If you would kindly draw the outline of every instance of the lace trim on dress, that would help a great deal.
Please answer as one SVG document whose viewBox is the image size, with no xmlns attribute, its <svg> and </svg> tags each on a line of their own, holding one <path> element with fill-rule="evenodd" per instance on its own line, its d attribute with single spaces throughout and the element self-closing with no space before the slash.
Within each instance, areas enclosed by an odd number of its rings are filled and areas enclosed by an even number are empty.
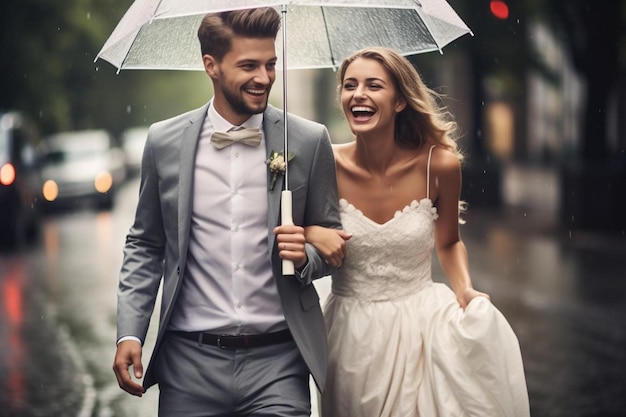
<svg viewBox="0 0 626 417">
<path fill-rule="evenodd" d="M 339 202 L 340 204 L 340 209 L 344 211 L 351 211 L 377 224 L 381 225 L 386 224 L 404 214 L 409 213 L 414 211 L 419 212 L 423 212 L 431 215 L 432 220 L 436 220 L 438 217 L 437 209 L 429 198 L 424 198 L 419 201 L 413 200 L 401 210 L 395 211 L 393 218 L 385 223 L 381 224 L 375 222 L 363 214 L 364 213 L 342 197 Z"/>
</svg>

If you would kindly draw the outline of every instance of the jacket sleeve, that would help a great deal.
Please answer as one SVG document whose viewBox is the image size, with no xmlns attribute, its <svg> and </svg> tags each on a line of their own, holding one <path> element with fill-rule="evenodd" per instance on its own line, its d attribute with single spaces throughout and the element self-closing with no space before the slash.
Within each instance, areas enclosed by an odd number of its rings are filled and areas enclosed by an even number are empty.
<svg viewBox="0 0 626 417">
<path fill-rule="evenodd" d="M 135 336 L 144 341 L 156 300 L 161 278 L 163 274 L 163 264 L 165 240 L 159 200 L 158 182 L 152 146 L 149 133 L 142 159 L 142 170 L 139 196 L 134 223 L 127 234 L 123 252 L 124 256 L 121 269 L 117 294 L 118 298 L 117 319 L 118 339 L 125 336 Z"/>
<path fill-rule="evenodd" d="M 304 226 L 317 225 L 337 229 L 342 229 L 339 211 L 339 205 L 334 157 L 329 135 L 327 129 L 323 128 L 320 138 L 314 151 L 310 173 L 304 221 Z M 314 280 L 331 274 L 334 268 L 330 267 L 324 260 L 321 254 L 311 244 L 306 244 L 308 263 L 297 276 L 302 284 L 309 284 Z"/>
</svg>

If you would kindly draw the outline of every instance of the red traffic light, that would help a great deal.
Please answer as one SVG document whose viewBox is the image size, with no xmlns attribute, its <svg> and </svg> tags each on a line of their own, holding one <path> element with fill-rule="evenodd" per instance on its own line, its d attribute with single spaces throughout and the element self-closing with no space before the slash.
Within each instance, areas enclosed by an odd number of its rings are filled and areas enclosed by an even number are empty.
<svg viewBox="0 0 626 417">
<path fill-rule="evenodd" d="M 509 16 L 509 10 L 508 6 L 504 1 L 498 0 L 490 0 L 490 10 L 493 15 L 497 18 L 503 20 L 507 19 Z"/>
</svg>

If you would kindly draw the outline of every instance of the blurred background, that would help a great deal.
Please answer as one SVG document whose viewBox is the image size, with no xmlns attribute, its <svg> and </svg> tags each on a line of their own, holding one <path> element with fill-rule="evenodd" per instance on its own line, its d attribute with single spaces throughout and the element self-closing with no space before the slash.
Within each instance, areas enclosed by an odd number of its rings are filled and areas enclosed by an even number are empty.
<svg viewBox="0 0 626 417">
<path fill-rule="evenodd" d="M 452 0 L 448 1 L 474 33 L 445 46 L 443 54 L 431 53 L 409 57 L 430 87 L 440 93 L 462 129 L 460 144 L 466 154 L 462 198 L 470 204 L 462 234 L 468 248 L 474 285 L 490 294 L 518 335 L 524 358 L 533 416 L 624 416 L 626 400 L 626 215 L 626 0 Z M 116 287 L 124 238 L 133 218 L 138 188 L 139 159 L 149 124 L 201 106 L 212 96 L 210 81 L 202 71 L 117 71 L 110 63 L 93 60 L 132 1 L 128 0 L 67 0 L 60 2 L 25 0 L 4 5 L 0 22 L 0 247 L 0 416 L 156 416 L 156 388 L 142 399 L 130 398 L 119 389 L 111 370 L 114 351 Z M 326 124 L 335 143 L 352 140 L 335 98 L 335 74 L 331 69 L 288 71 L 289 111 Z M 274 86 L 272 103 L 281 107 L 281 73 Z M 329 291 L 327 278 L 317 283 L 322 300 Z M 446 282 L 435 258 L 435 279 Z"/>
</svg>

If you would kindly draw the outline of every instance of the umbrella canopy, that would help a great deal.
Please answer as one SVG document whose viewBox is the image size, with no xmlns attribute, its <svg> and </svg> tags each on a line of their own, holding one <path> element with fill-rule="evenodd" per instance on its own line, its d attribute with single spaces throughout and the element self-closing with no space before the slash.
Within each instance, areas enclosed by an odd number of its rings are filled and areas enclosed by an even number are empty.
<svg viewBox="0 0 626 417">
<path fill-rule="evenodd" d="M 148 69 L 203 70 L 197 31 L 203 16 L 210 12 L 268 6 L 286 9 L 286 23 L 281 30 L 285 31 L 286 44 L 288 69 L 337 67 L 343 58 L 358 49 L 370 46 L 384 46 L 392 48 L 405 55 L 439 50 L 452 41 L 463 35 L 471 32 L 445 0 L 213 0 L 136 0 L 131 6 L 111 35 L 96 58 L 104 59 L 119 69 Z M 286 58 L 282 53 L 283 45 L 277 44 L 278 57 Z"/>
<path fill-rule="evenodd" d="M 287 115 L 287 69 L 308 68 L 336 68 L 344 58 L 357 49 L 374 46 L 386 46 L 406 55 L 439 50 L 458 37 L 471 32 L 445 0 L 213 0 L 135 0 L 112 33 L 97 57 L 108 61 L 119 69 L 131 69 L 204 70 L 197 32 L 203 17 L 206 13 L 268 6 L 279 8 L 282 15 L 281 32 L 276 38 L 282 40 L 277 46 L 277 56 L 282 58 L 283 78 L 283 110 Z M 284 189 L 281 195 L 281 224 L 292 224 L 292 208 L 287 165 L 284 174 Z M 283 260 L 283 275 L 293 275 L 295 270 L 292 261 Z M 284 155 L 288 155 L 288 117 L 284 117 Z"/>
</svg>

